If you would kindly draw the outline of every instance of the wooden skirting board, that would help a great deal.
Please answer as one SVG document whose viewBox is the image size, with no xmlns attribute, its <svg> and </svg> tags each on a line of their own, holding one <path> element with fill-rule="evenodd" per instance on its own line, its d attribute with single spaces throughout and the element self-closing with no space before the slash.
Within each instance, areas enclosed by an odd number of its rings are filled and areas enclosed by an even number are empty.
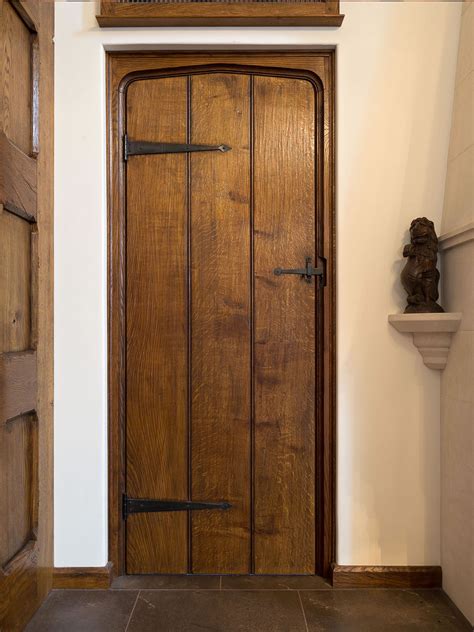
<svg viewBox="0 0 474 632">
<path fill-rule="evenodd" d="M 441 588 L 442 582 L 442 571 L 440 566 L 354 566 L 332 565 L 332 584 L 334 588 Z"/>
<path fill-rule="evenodd" d="M 333 588 L 398 588 L 402 589 L 411 588 L 441 588 L 442 582 L 442 571 L 440 566 L 351 566 L 333 565 L 331 576 Z M 110 561 L 105 567 L 54 568 L 53 589 L 109 589 L 113 578 L 112 569 L 113 565 Z"/>
<path fill-rule="evenodd" d="M 112 579 L 112 565 L 110 562 L 104 567 L 92 567 L 54 568 L 53 577 L 53 589 L 109 589 Z"/>
</svg>

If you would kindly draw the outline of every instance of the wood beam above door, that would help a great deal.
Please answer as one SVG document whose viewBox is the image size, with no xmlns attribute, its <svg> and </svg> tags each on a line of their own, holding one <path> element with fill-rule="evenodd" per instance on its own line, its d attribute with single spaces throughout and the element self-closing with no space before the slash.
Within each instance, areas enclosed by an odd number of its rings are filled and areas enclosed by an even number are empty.
<svg viewBox="0 0 474 632">
<path fill-rule="evenodd" d="M 106 28 L 115 27 L 194 26 L 324 26 L 332 27 L 340 26 L 344 18 L 339 12 L 339 0 L 235 0 L 231 2 L 203 2 L 199 0 L 177 0 L 173 2 L 166 0 L 156 0 L 152 2 L 128 2 L 123 0 L 101 1 L 100 14 L 96 17 L 99 25 Z"/>
</svg>

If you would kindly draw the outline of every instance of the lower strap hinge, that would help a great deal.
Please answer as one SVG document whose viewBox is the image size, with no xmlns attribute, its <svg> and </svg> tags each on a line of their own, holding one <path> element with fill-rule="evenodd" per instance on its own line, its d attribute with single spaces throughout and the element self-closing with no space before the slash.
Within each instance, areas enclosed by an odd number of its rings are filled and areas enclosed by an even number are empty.
<svg viewBox="0 0 474 632">
<path fill-rule="evenodd" d="M 129 515 L 139 513 L 149 513 L 198 510 L 226 510 L 230 509 L 232 505 L 226 501 L 216 502 L 202 502 L 188 501 L 168 500 L 129 498 L 125 493 L 123 496 L 123 518 L 126 519 Z"/>
</svg>

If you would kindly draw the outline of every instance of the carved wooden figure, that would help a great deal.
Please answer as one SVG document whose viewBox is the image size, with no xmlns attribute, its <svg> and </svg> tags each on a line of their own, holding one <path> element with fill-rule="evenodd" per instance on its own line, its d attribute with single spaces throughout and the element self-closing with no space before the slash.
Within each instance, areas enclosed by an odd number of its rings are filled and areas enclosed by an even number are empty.
<svg viewBox="0 0 474 632">
<path fill-rule="evenodd" d="M 405 313 L 422 313 L 445 312 L 437 302 L 439 296 L 438 287 L 440 275 L 437 266 L 438 241 L 433 222 L 424 217 L 413 220 L 410 227 L 411 243 L 404 246 L 403 256 L 409 258 L 401 274 L 401 281 L 408 295 Z"/>
</svg>

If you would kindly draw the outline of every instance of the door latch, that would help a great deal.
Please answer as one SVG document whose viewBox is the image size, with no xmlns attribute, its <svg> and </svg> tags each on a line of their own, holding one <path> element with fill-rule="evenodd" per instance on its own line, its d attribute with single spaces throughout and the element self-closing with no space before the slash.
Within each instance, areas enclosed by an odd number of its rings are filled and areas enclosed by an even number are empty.
<svg viewBox="0 0 474 632">
<path fill-rule="evenodd" d="M 289 269 L 275 268 L 273 273 L 277 276 L 289 274 L 298 275 L 302 277 L 307 283 L 312 283 L 312 276 L 320 278 L 320 286 L 325 286 L 325 276 L 326 260 L 322 257 L 318 257 L 322 261 L 322 265 L 315 268 L 313 265 L 311 257 L 307 257 L 305 262 L 306 264 L 304 269 Z"/>
</svg>

